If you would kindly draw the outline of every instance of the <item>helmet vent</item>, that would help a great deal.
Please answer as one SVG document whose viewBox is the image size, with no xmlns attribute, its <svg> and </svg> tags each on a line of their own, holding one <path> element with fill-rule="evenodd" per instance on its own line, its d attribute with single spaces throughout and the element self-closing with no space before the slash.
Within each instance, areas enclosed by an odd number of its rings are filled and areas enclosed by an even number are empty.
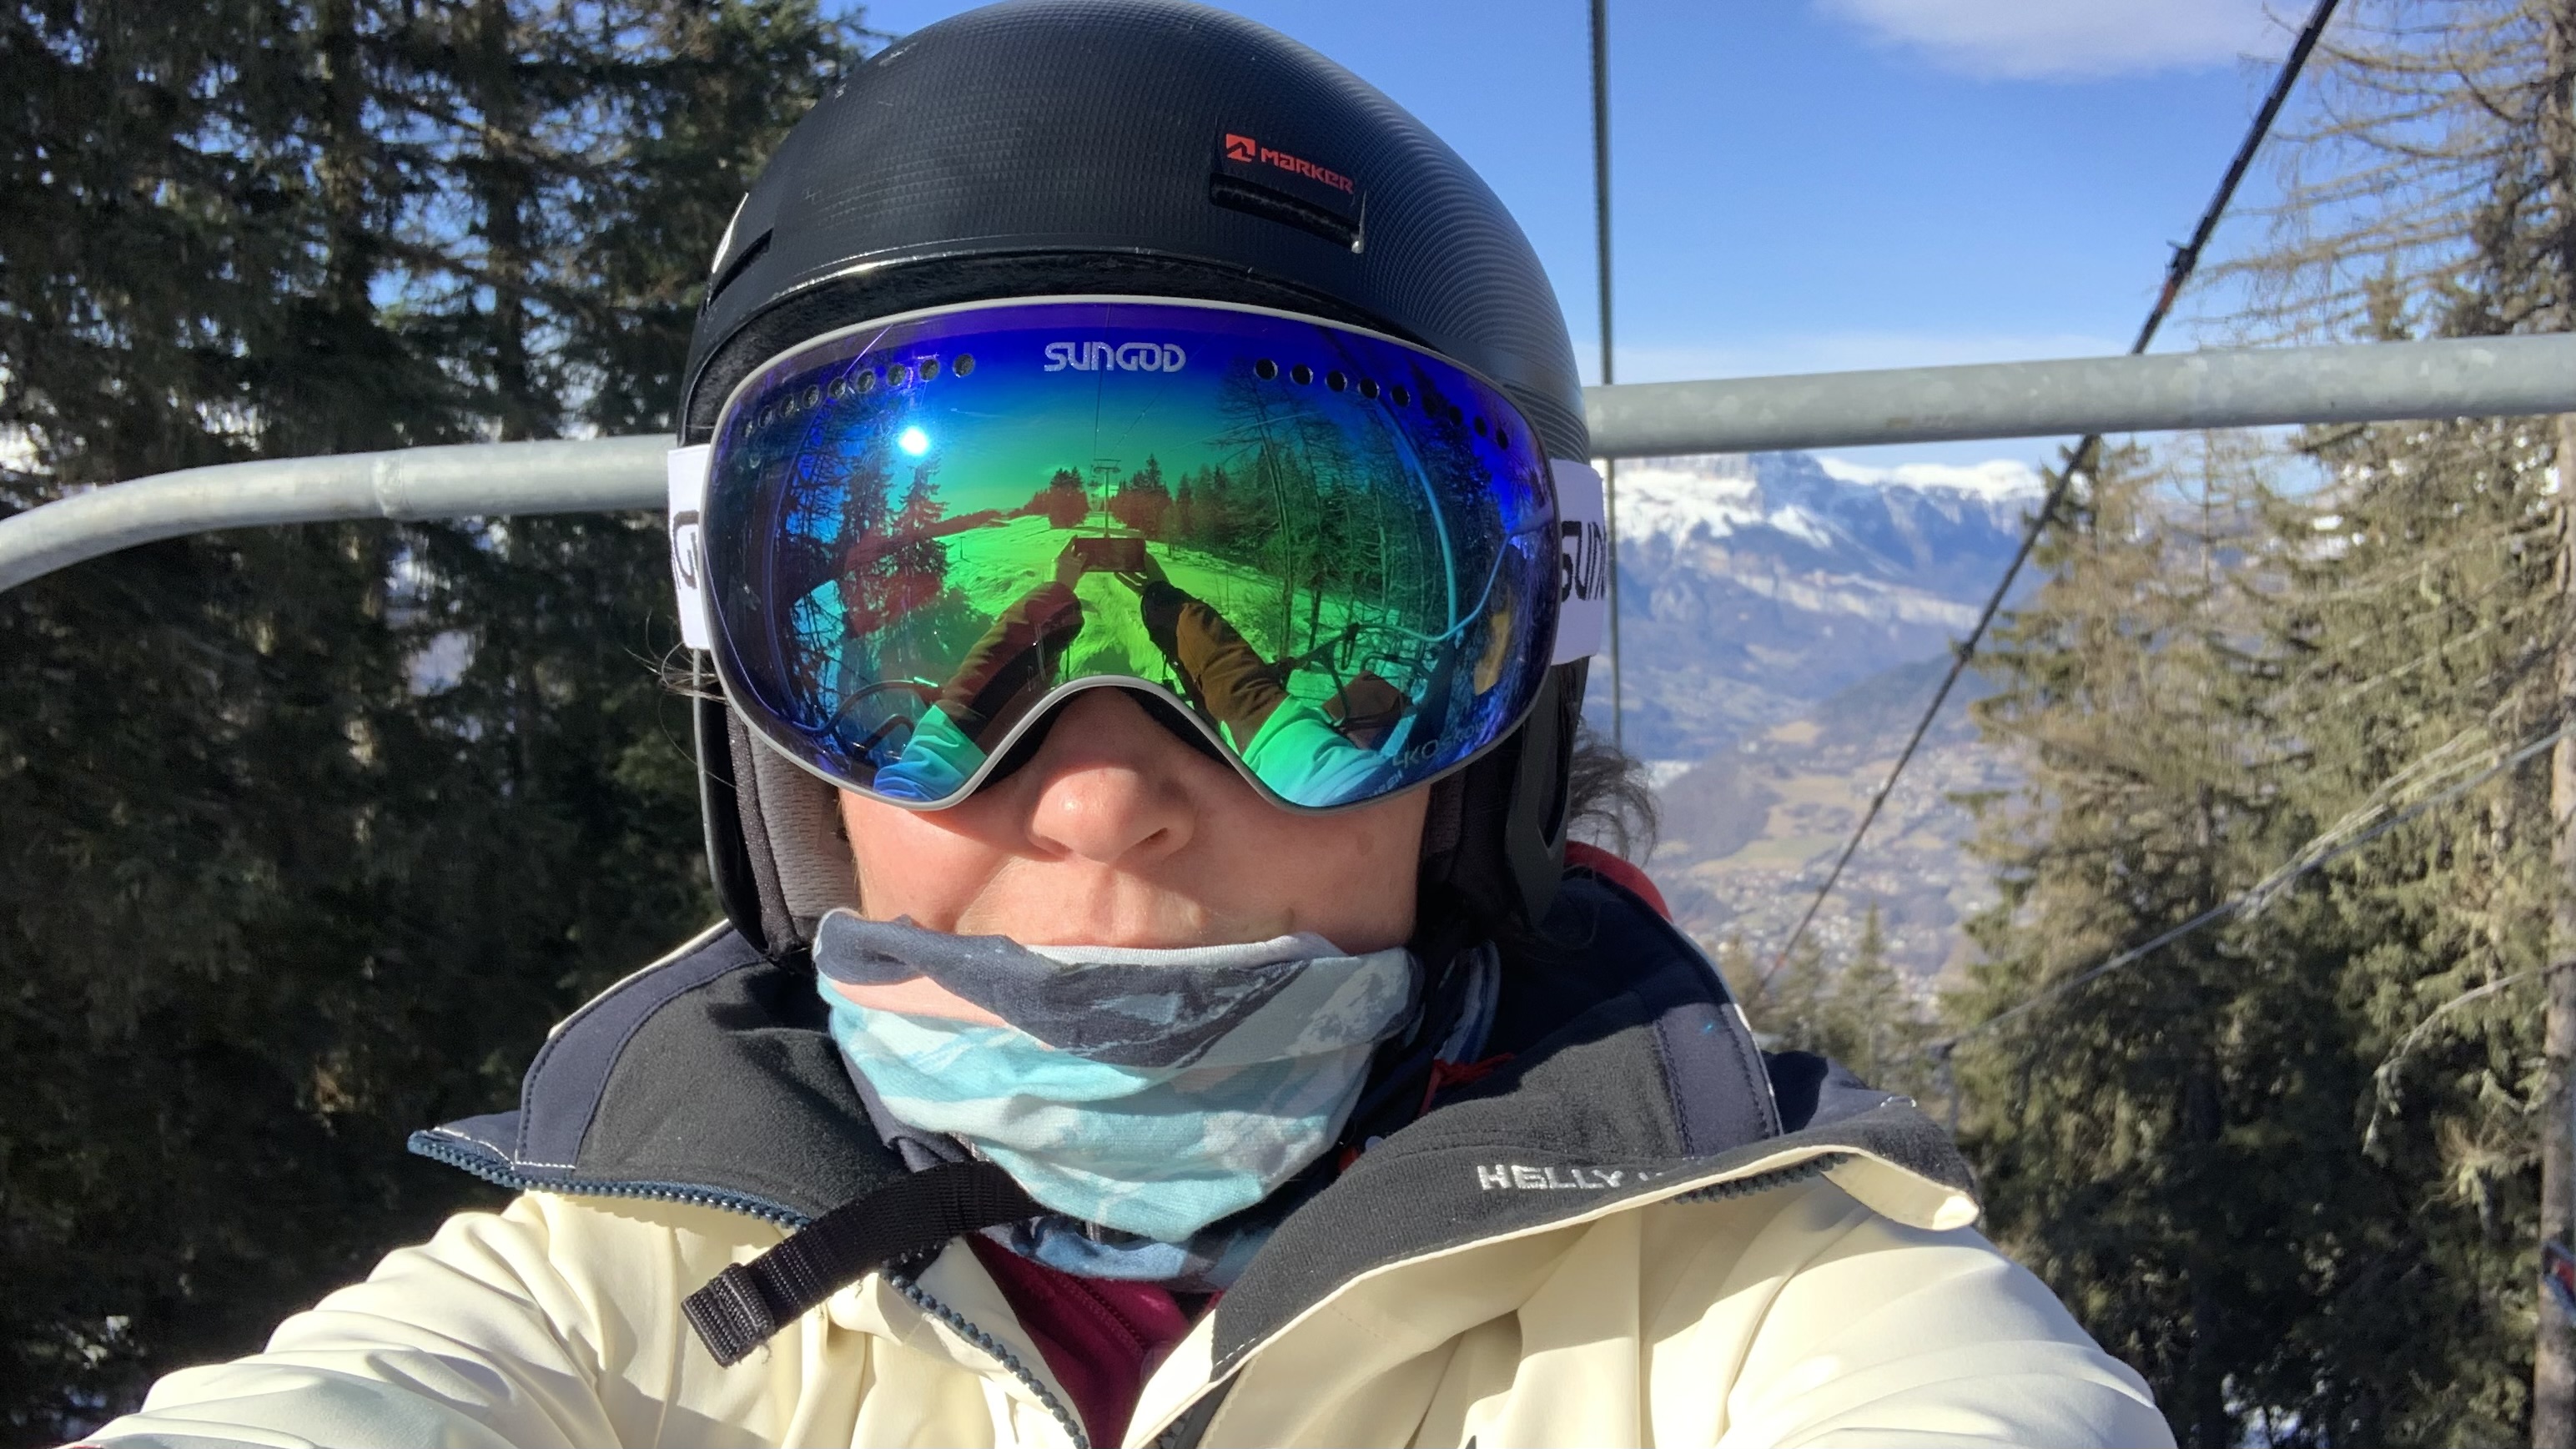
<svg viewBox="0 0 2576 1449">
<path fill-rule="evenodd" d="M 1362 251 L 1361 227 L 1356 220 L 1334 214 L 1322 207 L 1258 183 L 1222 174 L 1211 177 L 1209 198 L 1217 205 L 1299 228 L 1352 252 Z"/>
</svg>

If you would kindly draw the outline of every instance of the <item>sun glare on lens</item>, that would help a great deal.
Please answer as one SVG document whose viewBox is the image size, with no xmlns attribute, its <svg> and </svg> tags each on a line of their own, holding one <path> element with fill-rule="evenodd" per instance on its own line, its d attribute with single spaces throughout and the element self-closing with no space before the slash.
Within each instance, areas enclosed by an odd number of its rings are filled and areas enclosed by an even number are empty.
<svg viewBox="0 0 2576 1449">
<path fill-rule="evenodd" d="M 929 446 L 929 440 L 926 433 L 918 427 L 909 427 L 899 434 L 897 441 L 902 450 L 910 455 L 918 456 L 926 452 Z"/>
</svg>

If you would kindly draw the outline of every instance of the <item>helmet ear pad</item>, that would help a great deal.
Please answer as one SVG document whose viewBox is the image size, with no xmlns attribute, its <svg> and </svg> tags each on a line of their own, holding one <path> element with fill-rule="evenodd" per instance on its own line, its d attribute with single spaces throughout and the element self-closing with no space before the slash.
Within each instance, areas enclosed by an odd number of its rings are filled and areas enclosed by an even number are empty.
<svg viewBox="0 0 2576 1449">
<path fill-rule="evenodd" d="M 1554 667 L 1522 726 L 1465 769 L 1435 783 L 1426 821 L 1416 936 L 1417 952 L 1432 960 L 1493 929 L 1534 934 L 1552 906 L 1563 870 L 1570 764 L 1588 673 L 1584 660 Z"/>
<path fill-rule="evenodd" d="M 757 949 L 774 958 L 810 944 L 821 917 L 836 908 L 855 908 L 860 904 L 855 862 L 842 831 L 838 790 L 754 738 L 738 714 L 713 692 L 697 700 L 696 739 L 711 876 L 726 917 Z"/>
<path fill-rule="evenodd" d="M 753 867 L 751 839 L 763 834 L 754 823 L 761 818 L 756 799 L 746 804 L 736 784 L 731 737 L 743 728 L 709 670 L 703 668 L 704 656 L 696 656 L 701 664 L 692 704 L 693 745 L 698 767 L 702 820 L 711 886 L 720 910 L 738 933 L 758 951 L 775 958 L 790 940 L 784 901 L 765 891 Z M 773 939 L 783 943 L 779 950 L 770 946 Z"/>
</svg>

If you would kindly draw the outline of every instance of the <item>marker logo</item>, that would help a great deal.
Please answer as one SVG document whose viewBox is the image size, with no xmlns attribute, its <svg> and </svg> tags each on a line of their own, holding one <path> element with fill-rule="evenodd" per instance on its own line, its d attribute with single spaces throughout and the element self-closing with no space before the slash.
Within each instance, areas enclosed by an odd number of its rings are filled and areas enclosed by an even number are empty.
<svg viewBox="0 0 2576 1449">
<path fill-rule="evenodd" d="M 1310 161 L 1259 143 L 1253 138 L 1237 133 L 1224 133 L 1223 144 L 1225 160 L 1237 163 L 1268 166 L 1325 186 L 1346 195 L 1355 195 L 1355 183 L 1347 176 Z"/>
</svg>

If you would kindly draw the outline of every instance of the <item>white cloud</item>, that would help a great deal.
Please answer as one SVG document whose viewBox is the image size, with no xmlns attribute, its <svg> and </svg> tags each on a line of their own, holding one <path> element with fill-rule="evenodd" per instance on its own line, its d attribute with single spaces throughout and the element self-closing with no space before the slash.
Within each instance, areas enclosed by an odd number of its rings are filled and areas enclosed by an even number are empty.
<svg viewBox="0 0 2576 1449">
<path fill-rule="evenodd" d="M 2285 48 L 2289 30 L 2267 14 L 2265 0 L 1819 0 L 1825 9 L 1859 23 L 1884 41 L 1921 48 L 1943 65 L 1975 75 L 2014 78 L 2072 79 L 2224 64 L 2246 54 L 2277 54 Z"/>
</svg>

